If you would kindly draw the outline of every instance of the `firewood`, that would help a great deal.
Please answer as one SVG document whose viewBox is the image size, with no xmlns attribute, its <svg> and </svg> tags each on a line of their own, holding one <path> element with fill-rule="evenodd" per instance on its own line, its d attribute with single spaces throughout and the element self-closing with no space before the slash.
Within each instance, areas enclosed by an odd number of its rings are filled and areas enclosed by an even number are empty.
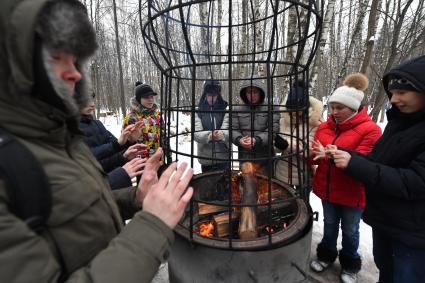
<svg viewBox="0 0 425 283">
<path fill-rule="evenodd" d="M 248 162 L 243 164 L 242 169 L 242 176 L 239 177 L 239 186 L 242 193 L 241 205 L 257 205 L 257 181 L 252 171 L 245 169 L 250 166 Z M 251 206 L 241 207 L 241 214 L 239 224 L 239 235 L 240 239 L 247 240 L 255 239 L 257 236 L 257 225 L 256 208 Z"/>
<path fill-rule="evenodd" d="M 229 213 L 225 212 L 227 213 L 223 213 L 216 215 L 213 217 L 214 221 L 216 236 L 219 237 L 223 237 L 228 236 L 230 232 L 229 225 Z M 232 213 L 232 220 L 231 222 L 233 230 L 235 230 L 237 226 L 235 227 L 234 227 L 236 223 L 237 225 L 239 214 L 240 213 Z"/>
<path fill-rule="evenodd" d="M 198 203 L 198 215 L 203 215 L 215 213 L 226 211 L 228 208 L 227 206 L 223 206 L 207 204 L 203 203 Z"/>
<path fill-rule="evenodd" d="M 239 235 L 240 239 L 247 240 L 251 240 L 256 238 L 257 236 L 257 224 L 256 217 L 255 208 L 251 207 L 243 207 L 241 210 L 241 216 L 239 224 Z"/>
</svg>

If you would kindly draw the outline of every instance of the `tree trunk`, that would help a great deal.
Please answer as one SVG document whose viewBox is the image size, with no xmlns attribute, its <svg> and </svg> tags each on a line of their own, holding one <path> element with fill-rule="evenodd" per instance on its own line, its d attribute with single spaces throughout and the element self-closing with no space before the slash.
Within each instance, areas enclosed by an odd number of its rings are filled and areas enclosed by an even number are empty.
<svg viewBox="0 0 425 283">
<path fill-rule="evenodd" d="M 257 54 L 255 60 L 253 57 L 254 61 L 256 61 L 264 59 L 264 55 L 261 53 L 264 49 L 263 43 L 262 28 L 262 27 L 259 21 L 258 23 L 255 23 L 254 37 L 255 45 L 255 53 Z M 252 16 L 252 22 L 261 18 L 260 7 L 260 5 L 259 0 L 254 0 L 254 13 Z M 260 76 L 264 76 L 264 67 L 263 65 L 258 63 L 257 70 L 257 74 Z"/>
<path fill-rule="evenodd" d="M 368 29 L 367 38 L 366 49 L 362 64 L 360 70 L 360 72 L 366 75 L 367 75 L 367 71 L 372 57 L 372 53 L 375 41 L 375 35 L 377 26 L 378 10 L 381 6 L 382 2 L 382 0 L 372 0 L 369 17 L 368 24 Z"/>
<path fill-rule="evenodd" d="M 315 57 L 316 55 L 313 65 L 312 71 L 310 77 L 310 87 L 312 91 L 315 89 L 318 73 L 319 68 L 322 64 L 322 60 L 323 54 L 326 44 L 330 29 L 330 25 L 331 25 L 334 13 L 335 4 L 336 0 L 329 0 L 327 6 L 325 16 L 323 22 L 321 36 L 317 51 Z"/>
<path fill-rule="evenodd" d="M 218 0 L 217 3 L 217 25 L 219 26 L 223 25 L 222 24 L 223 11 L 222 0 Z M 222 29 L 218 28 L 216 34 L 216 43 L 215 54 L 222 54 L 221 39 L 221 30 Z M 215 67 L 217 73 L 221 76 L 221 65 L 217 65 L 216 68 Z M 218 60 L 216 61 L 221 62 L 221 56 L 217 56 L 215 60 Z"/>
<path fill-rule="evenodd" d="M 351 56 L 354 49 L 356 41 L 362 29 L 363 22 L 366 14 L 368 3 L 369 0 L 359 0 L 359 11 L 357 17 L 356 23 L 352 35 L 351 33 L 351 38 L 350 43 L 347 49 L 342 66 L 335 82 L 335 84 L 334 89 L 338 86 L 341 79 L 341 78 L 345 77 L 347 70 L 349 60 L 353 58 Z"/>
<path fill-rule="evenodd" d="M 123 75 L 123 71 L 121 57 L 119 35 L 116 6 L 116 0 L 113 0 L 114 25 L 115 27 L 115 40 L 117 52 L 118 65 L 119 69 L 119 93 L 121 111 L 123 116 L 123 118 L 126 114 L 126 107 L 124 89 Z"/>
<path fill-rule="evenodd" d="M 395 62 L 398 51 L 397 47 L 401 29 L 406 13 L 411 4 L 413 0 L 408 0 L 400 14 L 398 16 L 394 27 L 393 36 L 390 52 L 391 52 L 386 64 L 384 71 L 384 74 L 388 72 L 391 68 Z M 375 99 L 374 106 L 370 114 L 372 116 L 372 120 L 376 122 L 379 116 L 379 113 L 384 102 L 386 97 L 386 92 L 385 94 L 384 90 L 382 83 Z"/>
<path fill-rule="evenodd" d="M 242 16 L 241 14 L 242 22 L 242 31 L 239 49 L 239 54 L 246 54 L 248 51 L 248 31 L 246 23 L 247 23 L 248 0 L 242 0 Z M 238 69 L 239 77 L 243 79 L 246 75 L 246 64 L 244 63 L 245 64 L 240 64 Z M 247 59 L 245 55 L 241 56 L 239 60 L 244 61 Z"/>
</svg>

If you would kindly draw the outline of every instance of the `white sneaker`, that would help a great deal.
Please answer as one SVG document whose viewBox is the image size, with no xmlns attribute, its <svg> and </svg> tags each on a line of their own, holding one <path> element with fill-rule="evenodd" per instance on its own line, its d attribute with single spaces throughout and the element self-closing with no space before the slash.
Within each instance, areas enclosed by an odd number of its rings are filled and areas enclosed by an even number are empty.
<svg viewBox="0 0 425 283">
<path fill-rule="evenodd" d="M 320 272 L 324 271 L 330 264 L 330 263 L 318 260 L 319 259 L 315 259 L 310 262 L 310 268 L 314 271 L 319 273 Z"/>
<path fill-rule="evenodd" d="M 341 282 L 344 283 L 356 283 L 357 281 L 357 273 L 351 272 L 347 270 L 342 270 L 341 275 Z"/>
</svg>

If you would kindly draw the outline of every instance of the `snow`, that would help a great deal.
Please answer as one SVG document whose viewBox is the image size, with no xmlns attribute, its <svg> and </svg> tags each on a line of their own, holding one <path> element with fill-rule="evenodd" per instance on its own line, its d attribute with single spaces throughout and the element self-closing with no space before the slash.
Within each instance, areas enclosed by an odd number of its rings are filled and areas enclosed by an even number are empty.
<svg viewBox="0 0 425 283">
<path fill-rule="evenodd" d="M 371 42 L 376 40 L 374 35 L 370 37 L 368 41 Z"/>
<path fill-rule="evenodd" d="M 359 274 L 358 282 L 378 282 L 378 271 L 373 261 L 372 246 L 372 231 L 370 226 L 361 221 L 360 226 L 360 241 L 359 252 L 362 258 L 362 268 Z M 318 212 L 319 220 L 314 222 L 313 227 L 311 253 L 311 257 L 314 258 L 317 245 L 320 241 L 323 233 L 323 214 L 321 200 L 311 192 L 310 197 L 310 204 L 313 210 Z M 172 122 L 172 131 L 176 131 L 178 126 L 178 132 L 182 134 L 179 138 L 178 148 L 180 152 L 191 153 L 191 140 L 189 134 L 184 134 L 187 130 L 188 125 L 191 125 L 190 116 L 184 115 L 180 115 L 179 120 Z M 319 282 L 340 282 L 339 276 L 340 272 L 340 266 L 337 259 L 336 262 L 327 270 L 320 274 L 315 274 L 311 272 L 310 276 Z M 120 135 L 122 124 L 119 118 L 115 116 L 109 116 L 101 119 L 107 129 L 117 137 Z M 164 283 L 168 282 L 168 270 L 166 265 L 162 265 L 156 277 L 153 281 L 155 283 Z M 201 167 L 198 161 L 194 159 L 192 164 L 195 174 L 201 173 Z M 178 156 L 173 156 L 173 160 L 177 160 L 180 162 L 185 161 L 190 164 L 190 158 L 186 156 L 180 155 Z M 338 240 L 338 249 L 341 249 L 341 230 Z M 387 122 L 377 124 L 383 129 Z M 193 150 L 196 154 L 196 143 L 193 143 Z M 175 140 L 171 140 L 172 147 L 175 147 Z"/>
</svg>

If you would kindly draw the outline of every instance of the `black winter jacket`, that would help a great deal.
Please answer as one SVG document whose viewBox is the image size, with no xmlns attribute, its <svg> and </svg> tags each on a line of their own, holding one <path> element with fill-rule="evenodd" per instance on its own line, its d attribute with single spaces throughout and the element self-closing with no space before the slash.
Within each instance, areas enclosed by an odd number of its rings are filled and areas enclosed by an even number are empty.
<svg viewBox="0 0 425 283">
<path fill-rule="evenodd" d="M 121 151 L 126 146 L 120 146 L 117 141 L 117 140 L 104 126 L 99 120 L 95 120 L 90 116 L 82 116 L 80 120 L 80 128 L 84 133 L 84 140 L 101 165 L 104 171 L 108 173 L 108 180 L 112 190 L 121 188 L 130 187 L 132 183 L 130 178 L 126 172 L 121 166 L 125 164 L 128 161 L 122 156 Z"/>
<path fill-rule="evenodd" d="M 80 120 L 80 128 L 84 133 L 84 141 L 89 147 L 92 152 L 101 165 L 105 172 L 110 172 L 116 168 L 124 165 L 128 161 L 122 156 L 122 151 L 128 147 L 128 144 L 122 146 L 118 144 L 117 140 L 104 126 L 99 120 L 95 120 L 90 116 L 82 116 Z"/>
<path fill-rule="evenodd" d="M 377 142 L 372 152 L 367 157 L 353 154 L 346 170 L 348 174 L 355 177 L 364 183 L 366 192 L 366 206 L 363 216 L 365 222 L 384 233 L 389 237 L 406 245 L 415 248 L 425 249 L 425 109 L 420 112 L 412 113 L 401 113 L 397 107 L 393 106 L 387 113 L 388 123 L 381 138 Z M 412 82 L 419 92 L 425 96 L 425 56 L 420 56 L 397 66 L 388 72 L 383 79 L 383 84 L 390 98 L 391 94 L 388 90 L 388 83 L 391 76 L 405 78 Z"/>
<path fill-rule="evenodd" d="M 388 123 L 382 136 L 375 145 L 373 150 L 368 156 L 353 155 L 347 167 L 346 172 L 364 183 L 366 192 L 366 206 L 363 216 L 365 222 L 386 234 L 391 238 L 411 247 L 425 249 L 425 113 L 404 114 L 394 107 L 388 111 Z"/>
<path fill-rule="evenodd" d="M 103 158 L 108 157 L 124 149 L 125 147 L 120 146 L 117 141 L 114 135 L 108 131 L 100 121 L 94 119 L 90 116 L 82 116 L 80 120 L 80 128 L 84 133 L 85 138 L 83 139 L 98 160 L 102 160 Z"/>
<path fill-rule="evenodd" d="M 110 186 L 112 190 L 130 187 L 132 186 L 132 182 L 129 175 L 127 173 L 122 167 L 118 167 L 108 173 L 108 179 Z"/>
</svg>

